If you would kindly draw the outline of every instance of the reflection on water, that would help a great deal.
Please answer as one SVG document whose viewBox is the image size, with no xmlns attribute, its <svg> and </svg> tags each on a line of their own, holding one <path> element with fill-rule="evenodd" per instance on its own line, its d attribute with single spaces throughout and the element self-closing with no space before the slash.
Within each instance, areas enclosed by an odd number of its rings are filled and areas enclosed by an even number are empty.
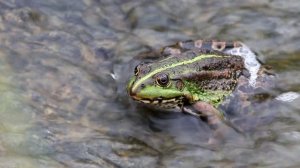
<svg viewBox="0 0 300 168">
<path fill-rule="evenodd" d="M 228 135 L 228 142 L 217 148 L 208 146 L 206 142 L 212 133 L 207 124 L 193 117 L 181 114 L 158 114 L 135 104 L 129 100 L 125 90 L 125 84 L 138 61 L 131 59 L 139 53 L 153 50 L 180 40 L 206 38 L 216 38 L 230 40 L 240 40 L 262 55 L 259 58 L 272 66 L 278 77 L 277 88 L 271 92 L 275 96 L 288 91 L 299 92 L 299 45 L 299 1 L 291 0 L 284 3 L 280 0 L 268 1 L 245 1 L 233 4 L 230 0 L 221 1 L 172 0 L 158 1 L 115 1 L 105 0 L 101 1 L 87 0 L 70 1 L 0 0 L 0 92 L 0 167 L 124 167 L 236 167 L 243 166 L 286 167 L 299 165 L 300 142 L 299 129 L 299 99 L 266 109 L 258 108 L 256 115 L 249 114 L 237 120 L 250 130 L 245 136 L 234 133 Z"/>
</svg>

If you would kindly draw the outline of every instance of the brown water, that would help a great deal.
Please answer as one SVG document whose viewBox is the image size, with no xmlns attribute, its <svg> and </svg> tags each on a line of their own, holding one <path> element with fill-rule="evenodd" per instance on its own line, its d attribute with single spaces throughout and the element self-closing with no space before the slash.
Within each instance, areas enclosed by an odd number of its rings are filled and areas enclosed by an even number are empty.
<svg viewBox="0 0 300 168">
<path fill-rule="evenodd" d="M 205 123 L 193 117 L 181 114 L 164 114 L 159 116 L 131 102 L 125 92 L 125 85 L 136 62 L 130 60 L 139 53 L 171 44 L 179 40 L 196 39 L 210 39 L 241 40 L 260 54 L 260 59 L 272 66 L 278 77 L 276 94 L 289 91 L 300 92 L 300 16 L 300 1 L 296 0 L 281 1 L 277 0 L 264 0 L 260 1 L 250 0 L 239 2 L 230 0 L 218 1 L 214 0 L 197 2 L 197 0 L 134 1 L 86 0 L 78 1 L 60 0 L 39 1 L 31 0 L 0 0 L 0 92 L 0 168 L 81 167 L 87 168 L 106 167 L 254 167 L 298 167 L 300 152 L 300 113 L 299 99 L 268 109 L 262 109 L 261 114 L 268 114 L 264 117 L 245 119 L 245 123 L 255 129 L 243 136 L 236 134 L 230 135 L 227 142 L 214 149 L 206 143 L 212 132 Z"/>
</svg>

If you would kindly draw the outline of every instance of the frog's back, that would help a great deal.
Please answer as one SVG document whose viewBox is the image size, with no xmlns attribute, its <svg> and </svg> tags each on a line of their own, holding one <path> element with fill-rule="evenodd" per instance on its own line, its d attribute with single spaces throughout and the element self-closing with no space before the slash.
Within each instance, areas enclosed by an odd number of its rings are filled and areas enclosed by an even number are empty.
<svg viewBox="0 0 300 168">
<path fill-rule="evenodd" d="M 175 44 L 164 47 L 161 50 L 161 55 L 163 56 L 167 56 L 175 54 L 180 54 L 190 50 L 197 49 L 203 50 L 204 51 L 211 52 L 216 51 L 222 53 L 227 53 L 225 52 L 235 48 L 239 48 L 242 47 L 242 43 L 238 41 L 227 41 L 207 40 L 188 40 L 186 41 L 182 41 L 178 42 Z"/>
</svg>

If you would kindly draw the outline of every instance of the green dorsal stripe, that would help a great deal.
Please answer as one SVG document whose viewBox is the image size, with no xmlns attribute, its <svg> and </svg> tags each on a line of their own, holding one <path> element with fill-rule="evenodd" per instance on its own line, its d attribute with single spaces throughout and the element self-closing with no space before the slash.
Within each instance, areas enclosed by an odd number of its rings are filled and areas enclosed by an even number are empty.
<svg viewBox="0 0 300 168">
<path fill-rule="evenodd" d="M 228 56 L 211 55 L 201 55 L 194 57 L 195 58 L 189 60 L 183 61 L 169 65 L 170 66 L 164 66 L 153 71 L 148 74 L 135 83 L 133 87 L 132 88 L 133 93 L 138 87 L 141 84 L 150 77 L 151 77 L 157 73 L 168 69 L 171 68 L 173 68 L 177 66 L 189 64 L 193 63 L 197 61 L 199 61 L 206 58 L 224 57 L 230 57 Z"/>
</svg>

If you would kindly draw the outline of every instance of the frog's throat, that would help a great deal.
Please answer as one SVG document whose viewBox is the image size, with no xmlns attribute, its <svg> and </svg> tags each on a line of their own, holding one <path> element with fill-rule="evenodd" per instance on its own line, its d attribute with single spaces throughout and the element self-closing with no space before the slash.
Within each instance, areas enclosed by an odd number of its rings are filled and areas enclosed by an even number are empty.
<svg viewBox="0 0 300 168">
<path fill-rule="evenodd" d="M 172 68 L 183 65 L 190 64 L 191 64 L 198 61 L 209 58 L 224 57 L 229 57 L 231 56 L 217 55 L 210 55 L 202 54 L 197 56 L 192 59 L 176 63 L 168 65 L 169 66 L 164 66 L 153 71 L 143 77 L 135 83 L 134 83 L 132 88 L 131 91 L 132 92 L 134 93 L 141 84 L 146 80 L 159 72 Z"/>
</svg>

